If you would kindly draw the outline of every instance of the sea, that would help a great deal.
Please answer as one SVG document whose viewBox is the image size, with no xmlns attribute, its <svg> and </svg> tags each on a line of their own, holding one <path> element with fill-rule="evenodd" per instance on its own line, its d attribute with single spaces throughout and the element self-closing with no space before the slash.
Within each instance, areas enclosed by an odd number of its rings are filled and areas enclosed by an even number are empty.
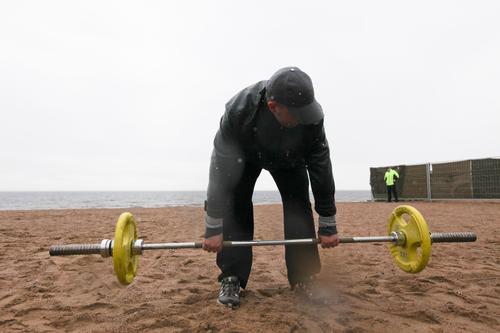
<svg viewBox="0 0 500 333">
<path fill-rule="evenodd" d="M 86 191 L 22 192 L 0 192 L 0 210 L 35 210 L 58 209 L 115 208 L 122 208 L 139 207 L 150 208 L 184 206 L 203 206 L 206 195 L 206 191 Z M 360 202 L 372 200 L 371 191 L 367 190 L 338 190 L 336 193 L 336 202 Z M 253 197 L 253 203 L 257 205 L 268 204 L 281 203 L 281 198 L 278 191 L 255 191 Z"/>
</svg>

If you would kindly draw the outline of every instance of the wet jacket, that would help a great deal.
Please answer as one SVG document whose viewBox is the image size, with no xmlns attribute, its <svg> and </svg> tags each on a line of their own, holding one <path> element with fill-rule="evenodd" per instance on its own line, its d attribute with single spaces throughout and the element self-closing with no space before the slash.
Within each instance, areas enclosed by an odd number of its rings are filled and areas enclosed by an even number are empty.
<svg viewBox="0 0 500 333">
<path fill-rule="evenodd" d="M 334 199 L 335 187 L 332 171 L 329 148 L 324 129 L 323 120 L 314 125 L 302 125 L 292 128 L 286 128 L 280 125 L 268 108 L 265 96 L 266 81 L 261 81 L 243 90 L 233 97 L 226 105 L 226 110 L 220 122 L 220 127 L 214 139 L 214 147 L 211 158 L 209 182 L 206 205 L 206 237 L 222 232 L 222 222 L 228 202 L 236 195 L 232 190 L 236 185 L 243 171 L 244 163 L 251 163 L 270 171 L 296 167 L 304 164 L 307 168 L 315 203 L 315 210 L 320 216 L 320 234 L 333 234 L 337 232 L 335 221 L 336 208 Z"/>
</svg>

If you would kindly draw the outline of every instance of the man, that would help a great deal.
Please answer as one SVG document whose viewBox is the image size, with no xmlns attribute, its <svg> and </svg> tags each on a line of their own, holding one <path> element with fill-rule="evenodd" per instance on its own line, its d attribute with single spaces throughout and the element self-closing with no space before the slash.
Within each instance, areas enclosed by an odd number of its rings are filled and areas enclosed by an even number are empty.
<svg viewBox="0 0 500 333">
<path fill-rule="evenodd" d="M 391 202 L 391 192 L 394 196 L 395 200 L 395 202 L 398 202 L 397 190 L 395 185 L 397 180 L 399 177 L 399 173 L 390 167 L 386 170 L 385 176 L 384 174 L 384 179 L 386 183 L 388 196 L 388 202 Z"/>
<path fill-rule="evenodd" d="M 252 240 L 254 227 L 252 197 L 255 183 L 262 169 L 270 172 L 280 192 L 283 202 L 285 239 L 315 238 L 313 217 L 309 197 L 309 177 L 315 201 L 315 209 L 319 216 L 319 238 L 323 248 L 335 247 L 339 242 L 335 221 L 336 209 L 334 197 L 335 189 L 328 145 L 323 125 L 323 113 L 320 104 L 315 100 L 312 82 L 308 75 L 296 67 L 286 67 L 278 71 L 267 81 L 262 81 L 244 89 L 228 102 L 214 141 L 214 148 L 211 159 L 209 183 L 205 208 L 206 231 L 203 247 L 206 251 L 217 252 L 217 264 L 221 271 L 219 278 L 221 285 L 218 302 L 224 305 L 239 306 L 240 288 L 246 287 L 252 264 L 252 247 L 222 248 L 222 240 Z M 288 246 L 284 249 L 289 282 L 292 288 L 312 297 L 313 276 L 321 270 L 317 245 Z"/>
</svg>

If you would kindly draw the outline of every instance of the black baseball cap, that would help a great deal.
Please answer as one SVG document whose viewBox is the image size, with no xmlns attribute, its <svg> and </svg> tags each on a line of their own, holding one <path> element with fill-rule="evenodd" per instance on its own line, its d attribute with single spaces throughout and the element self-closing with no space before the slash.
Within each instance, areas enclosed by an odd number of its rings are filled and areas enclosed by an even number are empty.
<svg viewBox="0 0 500 333">
<path fill-rule="evenodd" d="M 292 66 L 283 68 L 277 71 L 269 80 L 266 87 L 266 94 L 267 100 L 273 101 L 285 105 L 300 124 L 306 125 L 315 124 L 322 120 L 324 116 L 321 105 L 316 100 L 314 96 L 314 91 L 312 82 L 309 76 L 298 68 Z"/>
</svg>

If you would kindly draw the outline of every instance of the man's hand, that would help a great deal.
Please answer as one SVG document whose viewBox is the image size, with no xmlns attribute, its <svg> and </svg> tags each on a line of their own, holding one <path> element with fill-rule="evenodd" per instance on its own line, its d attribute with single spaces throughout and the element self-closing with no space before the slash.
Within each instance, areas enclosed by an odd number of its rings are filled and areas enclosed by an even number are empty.
<svg viewBox="0 0 500 333">
<path fill-rule="evenodd" d="M 340 238 L 338 234 L 334 234 L 334 235 L 327 236 L 323 235 L 319 235 L 320 243 L 322 248 L 329 248 L 334 247 L 340 244 Z"/>
<path fill-rule="evenodd" d="M 223 236 L 222 234 L 218 234 L 204 239 L 203 244 L 202 248 L 206 251 L 211 252 L 219 252 L 222 250 L 223 246 Z"/>
</svg>

